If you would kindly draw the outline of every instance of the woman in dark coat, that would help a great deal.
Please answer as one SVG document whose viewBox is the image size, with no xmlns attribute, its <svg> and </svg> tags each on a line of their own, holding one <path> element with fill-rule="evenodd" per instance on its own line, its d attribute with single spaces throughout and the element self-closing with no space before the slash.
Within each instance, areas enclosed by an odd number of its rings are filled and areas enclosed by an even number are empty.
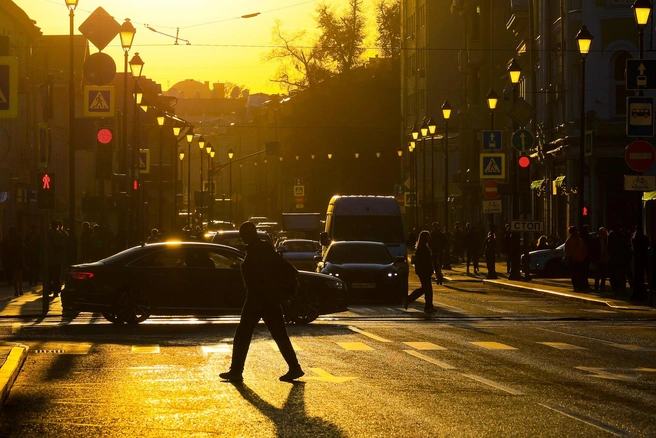
<svg viewBox="0 0 656 438">
<path fill-rule="evenodd" d="M 422 295 L 424 295 L 425 301 L 424 311 L 427 313 L 434 313 L 433 300 L 433 292 L 432 288 L 431 277 L 434 271 L 431 254 L 428 244 L 431 238 L 430 233 L 424 229 L 420 234 L 416 244 L 414 259 L 415 271 L 421 283 L 421 287 L 415 290 L 409 295 L 403 299 L 403 305 L 406 310 L 409 304 L 413 302 Z"/>
<path fill-rule="evenodd" d="M 486 262 L 488 272 L 487 279 L 497 279 L 498 277 L 496 273 L 495 261 L 496 253 L 496 238 L 494 233 L 491 230 L 484 241 L 483 250 Z"/>
</svg>

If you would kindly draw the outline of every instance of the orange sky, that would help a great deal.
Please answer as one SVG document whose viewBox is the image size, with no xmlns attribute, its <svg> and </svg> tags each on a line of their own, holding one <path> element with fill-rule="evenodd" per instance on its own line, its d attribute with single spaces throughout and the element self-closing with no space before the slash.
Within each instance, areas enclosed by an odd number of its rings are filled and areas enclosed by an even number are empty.
<svg viewBox="0 0 656 438">
<path fill-rule="evenodd" d="M 231 82 L 250 89 L 251 93 L 260 92 L 275 93 L 281 91 L 275 83 L 270 82 L 277 69 L 277 64 L 262 61 L 262 55 L 271 50 L 271 30 L 276 19 L 283 21 L 283 31 L 290 33 L 303 29 L 314 29 L 315 23 L 312 17 L 319 0 L 181 0 L 80 0 L 75 14 L 75 32 L 79 34 L 78 28 L 97 7 L 101 6 L 120 23 L 129 17 L 137 30 L 130 56 L 137 51 L 145 63 L 143 74 L 162 84 L 164 91 L 185 78 L 213 82 Z M 69 16 L 64 0 L 12 0 L 33 19 L 45 35 L 69 33 Z M 118 37 L 103 51 L 113 57 L 120 72 L 123 67 L 123 55 Z M 150 31 L 145 25 L 167 34 L 174 35 L 179 27 L 179 37 L 188 40 L 191 46 L 180 40 L 179 45 L 174 45 L 175 39 Z M 329 4 L 339 11 L 348 4 L 348 0 L 326 0 Z M 371 14 L 373 1 L 365 1 L 364 6 L 367 13 Z M 257 17 L 245 19 L 240 16 L 260 12 Z"/>
</svg>

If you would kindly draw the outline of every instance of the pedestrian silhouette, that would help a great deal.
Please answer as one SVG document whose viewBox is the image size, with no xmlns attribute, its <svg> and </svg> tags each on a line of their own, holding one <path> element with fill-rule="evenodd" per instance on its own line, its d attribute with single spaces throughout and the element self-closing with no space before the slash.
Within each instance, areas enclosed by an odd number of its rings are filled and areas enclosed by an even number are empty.
<svg viewBox="0 0 656 438">
<path fill-rule="evenodd" d="M 402 304 L 406 310 L 409 304 L 413 302 L 423 294 L 425 300 L 424 311 L 427 313 L 434 313 L 433 300 L 433 292 L 432 288 L 431 277 L 434 271 L 431 251 L 429 245 L 431 238 L 431 234 L 425 230 L 420 233 L 418 241 L 416 243 L 416 248 L 414 257 L 415 271 L 421 282 L 421 287 L 415 290 L 409 295 L 403 298 Z"/>
<path fill-rule="evenodd" d="M 275 282 L 274 257 L 279 257 L 270 243 L 259 239 L 255 225 L 251 222 L 244 222 L 240 227 L 239 233 L 242 240 L 247 246 L 247 254 L 241 266 L 242 277 L 247 291 L 247 296 L 242 309 L 241 318 L 237 327 L 233 343 L 233 352 L 230 370 L 218 375 L 222 379 L 234 382 L 244 381 L 242 375 L 248 351 L 254 330 L 262 318 L 289 367 L 289 371 L 284 375 L 280 377 L 281 381 L 290 382 L 304 375 L 286 330 L 282 308 L 271 286 Z"/>
</svg>

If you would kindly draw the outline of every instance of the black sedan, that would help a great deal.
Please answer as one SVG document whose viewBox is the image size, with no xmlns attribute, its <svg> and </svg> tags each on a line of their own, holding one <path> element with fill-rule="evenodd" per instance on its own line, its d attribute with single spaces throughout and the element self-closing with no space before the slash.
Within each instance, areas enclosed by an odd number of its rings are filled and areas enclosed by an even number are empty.
<svg viewBox="0 0 656 438">
<path fill-rule="evenodd" d="M 385 244 L 380 242 L 360 241 L 332 242 L 323 258 L 318 257 L 317 272 L 324 273 L 343 280 L 346 284 L 349 291 L 349 302 L 370 302 L 392 304 L 400 304 L 402 296 L 407 295 L 407 290 L 399 270 L 399 266 L 406 261 L 403 257 L 394 258 Z"/>
<path fill-rule="evenodd" d="M 197 242 L 167 242 L 134 247 L 97 262 L 70 266 L 66 273 L 64 288 L 61 295 L 63 312 L 100 312 L 108 320 L 115 323 L 139 323 L 154 315 L 238 315 L 245 299 L 245 289 L 241 277 L 240 266 L 245 257 L 243 253 L 229 246 Z M 297 294 L 290 302 L 283 305 L 286 321 L 300 324 L 310 323 L 320 315 L 347 310 L 348 292 L 344 283 L 338 279 L 325 275 L 307 272 L 299 272 L 299 288 Z"/>
</svg>

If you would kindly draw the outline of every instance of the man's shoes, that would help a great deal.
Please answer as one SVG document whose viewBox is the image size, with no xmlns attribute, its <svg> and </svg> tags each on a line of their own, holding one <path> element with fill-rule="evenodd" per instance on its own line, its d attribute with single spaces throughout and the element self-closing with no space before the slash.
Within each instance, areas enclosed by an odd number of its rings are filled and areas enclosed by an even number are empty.
<svg viewBox="0 0 656 438">
<path fill-rule="evenodd" d="M 224 380 L 232 382 L 243 382 L 243 378 L 242 373 L 231 370 L 230 371 L 222 373 L 219 374 L 219 377 Z"/>
<path fill-rule="evenodd" d="M 408 302 L 407 297 L 403 297 L 402 300 L 402 304 L 405 310 L 409 309 L 408 308 Z"/>
<path fill-rule="evenodd" d="M 292 382 L 296 379 L 300 378 L 301 377 L 305 374 L 301 368 L 302 367 L 298 366 L 294 368 L 289 370 L 286 374 L 280 377 L 279 380 L 285 382 Z"/>
</svg>

